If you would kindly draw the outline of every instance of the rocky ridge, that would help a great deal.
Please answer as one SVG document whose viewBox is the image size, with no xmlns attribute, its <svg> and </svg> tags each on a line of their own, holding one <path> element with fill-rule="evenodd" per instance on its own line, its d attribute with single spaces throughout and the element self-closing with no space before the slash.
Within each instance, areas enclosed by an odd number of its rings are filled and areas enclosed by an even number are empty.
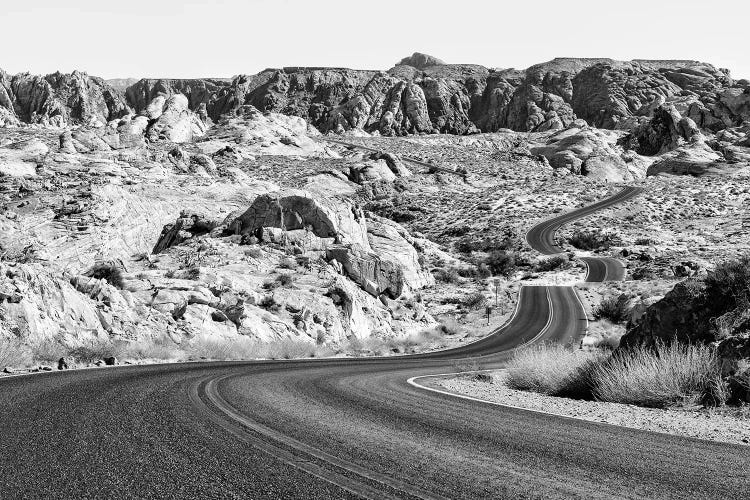
<svg viewBox="0 0 750 500">
<path fill-rule="evenodd" d="M 260 110 L 302 117 L 322 132 L 357 130 L 392 135 L 423 133 L 463 134 L 495 131 L 506 128 L 518 131 L 562 130 L 578 119 L 598 128 L 629 128 L 650 117 L 656 106 L 673 105 L 681 115 L 693 120 L 699 128 L 714 132 L 741 124 L 750 114 L 750 88 L 745 80 L 734 81 L 727 71 L 698 61 L 662 61 L 559 58 L 524 70 L 486 68 L 476 65 L 447 64 L 431 56 L 415 53 L 387 71 L 370 71 L 339 68 L 308 68 L 290 67 L 264 70 L 256 75 L 241 75 L 231 79 L 142 79 L 122 90 L 96 78 L 80 73 L 35 77 L 25 74 L 13 76 L 3 73 L 0 77 L 0 107 L 3 121 L 61 125 L 97 121 L 105 123 L 129 113 L 142 114 L 158 96 L 185 95 L 189 111 L 214 121 L 247 104 Z"/>
</svg>

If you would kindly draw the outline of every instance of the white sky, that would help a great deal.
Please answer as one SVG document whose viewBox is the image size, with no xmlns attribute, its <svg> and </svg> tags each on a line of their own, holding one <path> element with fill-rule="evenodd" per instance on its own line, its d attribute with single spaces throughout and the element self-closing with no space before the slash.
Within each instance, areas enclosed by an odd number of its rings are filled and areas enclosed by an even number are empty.
<svg viewBox="0 0 750 500">
<path fill-rule="evenodd" d="M 615 59 L 697 59 L 730 69 L 735 78 L 750 77 L 750 0 L 516 0 L 511 2 L 499 0 L 347 0 L 117 0 L 0 0 L 1 39 L 0 67 L 11 73 L 26 71 L 41 74 L 79 69 L 104 78 L 135 77 L 228 77 L 243 73 L 255 73 L 267 67 L 296 66 L 341 66 L 362 69 L 386 69 L 414 51 L 426 52 L 451 63 L 478 63 L 489 67 L 522 68 L 557 57 L 609 57 Z"/>
</svg>

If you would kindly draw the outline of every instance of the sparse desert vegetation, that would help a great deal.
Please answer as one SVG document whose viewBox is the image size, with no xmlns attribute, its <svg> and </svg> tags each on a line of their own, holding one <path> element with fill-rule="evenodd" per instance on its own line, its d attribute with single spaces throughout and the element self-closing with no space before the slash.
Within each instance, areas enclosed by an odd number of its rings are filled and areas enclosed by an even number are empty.
<svg viewBox="0 0 750 500">
<path fill-rule="evenodd" d="M 514 389 L 532 391 L 554 396 L 562 396 L 652 407 L 704 404 L 708 406 L 721 406 L 727 402 L 729 395 L 726 382 L 722 380 L 719 360 L 712 346 L 682 344 L 677 342 L 666 344 L 659 342 L 653 347 L 640 346 L 613 352 L 598 350 L 574 350 L 558 345 L 539 344 L 516 352 L 507 367 L 507 385 Z"/>
</svg>

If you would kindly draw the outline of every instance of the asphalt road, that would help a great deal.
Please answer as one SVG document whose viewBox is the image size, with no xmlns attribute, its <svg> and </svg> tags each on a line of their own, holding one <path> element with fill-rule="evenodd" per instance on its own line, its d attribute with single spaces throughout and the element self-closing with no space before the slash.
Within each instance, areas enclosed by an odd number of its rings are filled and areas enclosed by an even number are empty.
<svg viewBox="0 0 750 500">
<path fill-rule="evenodd" d="M 556 231 L 565 224 L 626 201 L 639 195 L 644 189 L 636 187 L 626 187 L 613 196 L 592 204 L 549 219 L 534 226 L 526 234 L 527 241 L 532 248 L 545 255 L 551 255 L 564 252 L 562 248 L 557 245 L 555 238 Z M 582 259 L 587 265 L 588 271 L 585 281 L 590 282 L 596 282 L 622 280 L 624 275 L 624 268 L 618 260 L 610 258 L 584 257 Z"/>
<path fill-rule="evenodd" d="M 423 355 L 386 358 L 184 364 L 93 369 L 0 379 L 0 451 L 0 498 L 545 498 L 568 497 L 607 498 L 748 498 L 750 447 L 721 444 L 551 416 L 427 391 L 408 383 L 414 377 L 454 371 L 459 364 L 476 363 L 482 368 L 501 366 L 513 348 L 534 341 L 572 342 L 586 327 L 585 315 L 575 293 L 568 287 L 524 287 L 514 317 L 490 336 L 450 351 Z"/>
</svg>

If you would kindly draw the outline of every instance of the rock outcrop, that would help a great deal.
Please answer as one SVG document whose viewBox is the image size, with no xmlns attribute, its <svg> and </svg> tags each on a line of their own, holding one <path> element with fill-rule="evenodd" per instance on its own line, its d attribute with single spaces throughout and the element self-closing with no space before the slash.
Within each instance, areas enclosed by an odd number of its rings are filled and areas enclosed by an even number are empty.
<svg viewBox="0 0 750 500">
<path fill-rule="evenodd" d="M 42 77 L 23 73 L 12 76 L 0 70 L 0 108 L 5 109 L 0 115 L 7 122 L 9 117 L 14 118 L 19 122 L 59 127 L 75 124 L 83 124 L 93 126 L 102 126 L 111 120 L 124 115 L 129 111 L 123 95 L 100 78 L 89 76 L 85 73 L 76 71 L 70 74 L 54 73 Z"/>
<path fill-rule="evenodd" d="M 366 250 L 370 250 L 364 214 L 348 200 L 336 200 L 335 204 L 314 197 L 309 193 L 298 190 L 287 190 L 279 193 L 259 195 L 246 211 L 228 223 L 227 234 L 233 234 L 262 236 L 262 228 L 278 228 L 285 232 L 308 231 L 314 236 L 338 244 L 356 245 Z"/>
<path fill-rule="evenodd" d="M 530 151 L 534 154 L 545 156 L 554 169 L 562 169 L 589 177 L 614 182 L 622 182 L 644 177 L 646 166 L 641 164 L 633 155 L 628 155 L 617 145 L 618 135 L 614 132 L 586 127 L 582 129 L 572 127 L 544 137 L 544 144 L 530 146 Z"/>
<path fill-rule="evenodd" d="M 424 69 L 429 67 L 445 65 L 446 63 L 435 57 L 423 53 L 415 52 L 410 56 L 403 58 L 397 65 L 405 65 L 414 67 L 418 69 Z"/>
<path fill-rule="evenodd" d="M 732 80 L 727 71 L 696 61 L 662 61 L 559 58 L 524 70 L 507 69 L 493 70 L 476 65 L 446 64 L 431 56 L 415 53 L 387 71 L 289 67 L 265 70 L 255 75 L 241 75 L 231 79 L 143 79 L 129 86 L 124 92 L 86 74 L 36 76 L 0 74 L 0 121 L 6 124 L 21 122 L 60 126 L 75 123 L 104 124 L 134 111 L 134 115 L 151 116 L 155 101 L 181 95 L 178 114 L 186 109 L 196 114 L 200 122 L 216 121 L 247 105 L 262 111 L 300 117 L 322 132 L 342 133 L 352 131 L 377 132 L 386 136 L 437 132 L 459 134 L 496 131 L 504 128 L 540 132 L 566 128 L 578 119 L 598 128 L 629 129 L 650 118 L 659 105 L 673 106 L 684 118 L 692 120 L 698 128 L 713 132 L 741 124 L 750 118 L 750 83 Z M 165 127 L 157 127 L 156 137 Z"/>
<path fill-rule="evenodd" d="M 636 127 L 633 131 L 622 138 L 620 142 L 640 154 L 648 156 L 652 156 L 674 150 L 685 144 L 695 144 L 705 142 L 705 138 L 693 120 L 686 117 L 682 117 L 674 106 L 659 106 L 653 112 L 653 118 Z"/>
<path fill-rule="evenodd" d="M 626 335 L 621 338 L 621 346 L 626 347 L 640 344 L 651 346 L 658 342 L 670 343 L 676 340 L 685 343 L 718 343 L 718 354 L 722 363 L 723 376 L 750 380 L 750 349 L 748 338 L 750 331 L 750 305 L 747 287 L 749 259 L 744 258 L 720 265 L 716 271 L 711 272 L 704 278 L 691 278 L 679 283 L 661 299 L 637 315 L 628 323 Z M 749 394 L 744 392 L 734 396 L 743 398 Z"/>
<path fill-rule="evenodd" d="M 193 112 L 189 107 L 189 100 L 182 94 L 175 94 L 167 98 L 160 96 L 154 99 L 145 112 L 149 122 L 146 135 L 150 141 L 165 140 L 176 143 L 183 143 L 204 135 L 208 125 L 201 120 L 199 115 Z"/>
</svg>

